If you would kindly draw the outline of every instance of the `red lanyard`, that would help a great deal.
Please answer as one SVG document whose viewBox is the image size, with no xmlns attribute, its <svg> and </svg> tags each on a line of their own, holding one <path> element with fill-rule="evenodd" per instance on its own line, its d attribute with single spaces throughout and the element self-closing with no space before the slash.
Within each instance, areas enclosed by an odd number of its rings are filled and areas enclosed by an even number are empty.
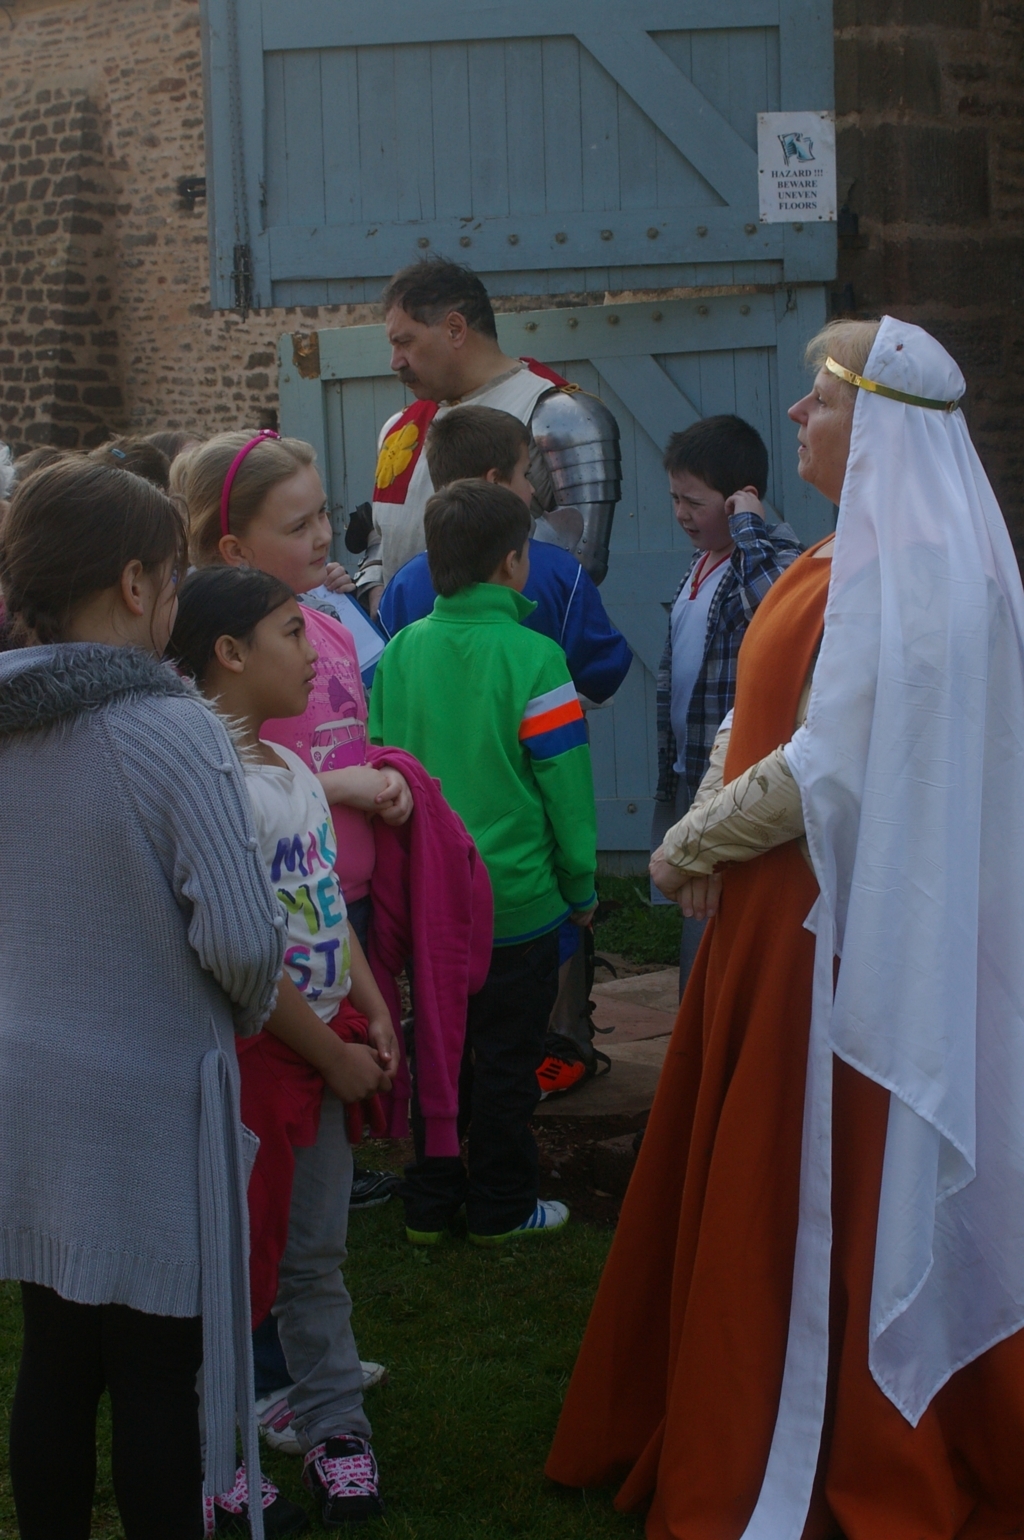
<svg viewBox="0 0 1024 1540">
<path fill-rule="evenodd" d="M 731 551 L 722 557 L 710 568 L 706 568 L 706 564 L 709 553 L 705 552 L 695 568 L 689 595 L 691 601 L 695 599 L 701 587 L 707 578 L 731 557 Z"/>
</svg>

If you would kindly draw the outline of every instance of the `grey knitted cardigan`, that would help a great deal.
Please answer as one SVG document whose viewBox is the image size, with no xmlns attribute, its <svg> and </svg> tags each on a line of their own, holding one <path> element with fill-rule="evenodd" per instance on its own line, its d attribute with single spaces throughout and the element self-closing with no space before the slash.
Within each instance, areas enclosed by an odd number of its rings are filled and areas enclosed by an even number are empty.
<svg viewBox="0 0 1024 1540">
<path fill-rule="evenodd" d="M 283 952 L 284 922 L 260 856 L 244 776 L 225 728 L 211 708 L 168 667 L 136 649 L 72 644 L 0 653 L 0 1275 L 49 1286 L 70 1300 L 93 1304 L 117 1302 L 154 1315 L 203 1316 L 207 1492 L 233 1485 L 236 1417 L 255 1468 L 245 1188 L 251 1156 L 239 1117 L 235 1033 L 255 1033 L 272 1008 Z"/>
</svg>

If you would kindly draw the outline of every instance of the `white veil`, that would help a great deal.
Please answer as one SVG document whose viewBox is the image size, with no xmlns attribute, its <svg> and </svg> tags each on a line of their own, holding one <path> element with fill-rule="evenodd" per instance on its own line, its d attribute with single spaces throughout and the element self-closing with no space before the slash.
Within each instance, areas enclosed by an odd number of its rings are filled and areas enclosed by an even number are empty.
<svg viewBox="0 0 1024 1540">
<path fill-rule="evenodd" d="M 822 893 L 807 923 L 817 938 L 794 1291 L 783 1391 L 764 1487 L 746 1533 L 748 1540 L 798 1540 L 805 1519 L 819 1446 L 827 1367 L 831 1173 L 831 1070 L 833 1053 L 891 1092 L 873 1277 L 868 1364 L 879 1386 L 912 1425 L 952 1373 L 1024 1325 L 1024 595 L 1010 539 L 961 414 L 910 405 L 859 389 L 840 509 L 824 632 L 806 722 L 785 750 L 802 794 L 808 844 Z M 886 317 L 864 370 L 867 378 L 916 396 L 950 400 L 964 393 L 961 371 L 939 343 L 920 328 Z M 833 998 L 833 954 L 842 958 Z"/>
</svg>

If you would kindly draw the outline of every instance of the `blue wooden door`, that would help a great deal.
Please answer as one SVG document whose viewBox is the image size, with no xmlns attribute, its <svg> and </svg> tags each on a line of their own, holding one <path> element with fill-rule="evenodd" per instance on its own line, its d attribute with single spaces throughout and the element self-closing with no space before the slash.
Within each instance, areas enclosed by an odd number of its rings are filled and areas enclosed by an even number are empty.
<svg viewBox="0 0 1024 1540">
<path fill-rule="evenodd" d="M 474 0 L 202 0 L 207 93 L 212 294 L 215 305 L 294 306 L 373 302 L 392 271 L 423 253 L 440 252 L 471 264 L 500 303 L 499 334 L 504 350 L 544 359 L 610 403 L 622 429 L 624 480 L 603 596 L 638 658 L 613 707 L 591 718 L 603 850 L 643 850 L 655 780 L 654 679 L 669 603 L 690 550 L 673 519 L 659 459 L 668 434 L 703 414 L 736 410 L 757 424 L 772 450 L 771 502 L 807 539 L 825 531 L 830 511 L 797 478 L 786 407 L 803 389 L 800 347 L 825 317 L 824 283 L 834 275 L 834 227 L 759 223 L 755 127 L 758 111 L 830 107 L 832 100 L 832 21 L 830 0 Z M 281 426 L 317 443 L 337 517 L 371 495 L 377 429 L 405 397 L 390 375 L 383 327 L 357 325 L 281 340 Z M 522 296 L 537 296 L 539 309 L 524 310 Z"/>
<path fill-rule="evenodd" d="M 609 571 L 601 590 L 606 606 L 635 651 L 635 663 L 611 706 L 590 716 L 598 808 L 599 849 L 636 853 L 646 848 L 656 779 L 655 678 L 672 597 L 693 550 L 673 516 L 660 454 L 670 433 L 708 414 L 735 411 L 757 427 L 770 449 L 771 476 L 767 499 L 810 540 L 827 529 L 831 510 L 796 475 L 795 434 L 784 408 L 806 388 L 801 356 L 806 340 L 824 321 L 823 292 L 817 287 L 692 299 L 545 309 L 498 316 L 499 339 L 505 352 L 534 356 L 605 400 L 620 422 L 624 491 L 613 528 Z M 336 527 L 340 533 L 346 512 L 368 496 L 373 481 L 376 430 L 406 399 L 403 388 L 388 372 L 389 353 L 383 326 L 354 326 L 282 337 L 280 345 L 281 427 L 314 442 L 329 486 Z"/>
<path fill-rule="evenodd" d="M 833 227 L 759 224 L 755 122 L 758 111 L 829 107 L 832 100 L 832 20 L 827 0 L 559 0 L 204 0 L 213 303 L 232 307 L 244 277 L 254 307 L 375 300 L 382 280 L 421 251 L 442 251 L 468 260 L 494 293 L 538 295 L 692 285 L 827 280 L 835 270 Z"/>
</svg>

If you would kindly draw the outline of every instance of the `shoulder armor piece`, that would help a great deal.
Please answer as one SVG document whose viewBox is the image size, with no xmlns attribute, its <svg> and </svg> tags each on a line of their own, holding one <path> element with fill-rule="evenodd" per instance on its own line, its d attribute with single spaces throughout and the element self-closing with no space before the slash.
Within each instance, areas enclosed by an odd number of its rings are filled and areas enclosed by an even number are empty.
<svg viewBox="0 0 1024 1540">
<path fill-rule="evenodd" d="M 599 583 L 607 573 L 608 545 L 615 506 L 621 495 L 621 461 L 618 423 L 608 407 L 597 397 L 576 389 L 557 389 L 543 395 L 535 406 L 529 425 L 537 449 L 542 457 L 557 505 L 575 506 L 583 517 L 583 534 L 575 553 L 594 581 Z"/>
</svg>

